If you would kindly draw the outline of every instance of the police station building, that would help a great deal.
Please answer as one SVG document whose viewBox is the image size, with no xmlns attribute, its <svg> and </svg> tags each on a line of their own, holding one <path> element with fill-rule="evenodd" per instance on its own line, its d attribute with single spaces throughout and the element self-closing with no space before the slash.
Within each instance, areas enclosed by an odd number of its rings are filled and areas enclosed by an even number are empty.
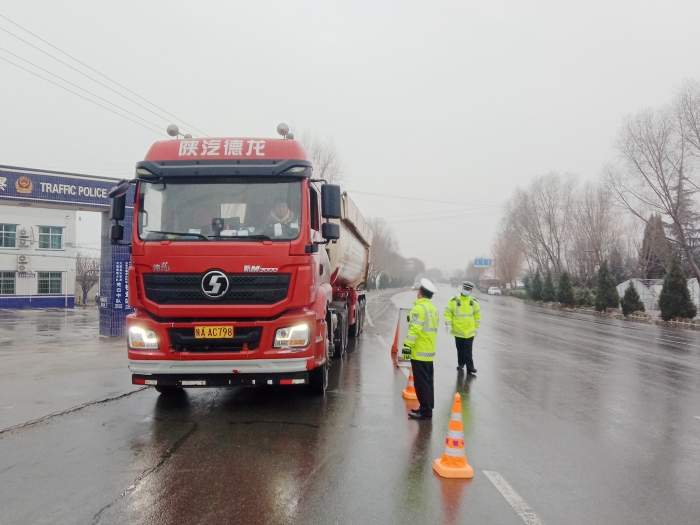
<svg viewBox="0 0 700 525">
<path fill-rule="evenodd" d="M 102 233 L 100 281 L 100 335 L 117 335 L 123 330 L 124 318 L 128 311 L 128 289 L 126 277 L 129 264 L 128 246 L 110 246 L 108 235 L 109 223 L 107 215 L 109 208 L 108 192 L 115 184 L 115 179 L 7 166 L 0 166 L 0 308 L 73 308 L 74 302 L 76 257 L 75 234 L 76 211 L 81 210 L 102 212 Z M 131 220 L 126 220 L 125 233 L 130 234 Z"/>
</svg>

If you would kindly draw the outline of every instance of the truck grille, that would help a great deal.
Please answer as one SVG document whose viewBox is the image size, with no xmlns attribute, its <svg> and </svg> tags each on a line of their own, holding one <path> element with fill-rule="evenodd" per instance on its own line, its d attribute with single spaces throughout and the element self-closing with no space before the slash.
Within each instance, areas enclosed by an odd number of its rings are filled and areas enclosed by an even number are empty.
<svg viewBox="0 0 700 525">
<path fill-rule="evenodd" d="M 225 296 L 216 300 L 208 299 L 201 290 L 201 280 L 204 274 L 143 274 L 144 291 L 147 299 L 161 305 L 202 304 L 272 304 L 287 298 L 291 274 L 227 274 L 229 281 L 229 289 Z"/>
</svg>

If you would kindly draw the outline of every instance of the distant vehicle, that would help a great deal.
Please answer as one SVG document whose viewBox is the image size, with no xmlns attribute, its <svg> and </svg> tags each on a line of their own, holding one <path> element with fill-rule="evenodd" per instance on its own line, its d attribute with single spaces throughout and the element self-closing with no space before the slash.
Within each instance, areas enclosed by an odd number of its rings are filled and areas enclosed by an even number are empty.
<svg viewBox="0 0 700 525">
<path fill-rule="evenodd" d="M 412 286 L 411 289 L 414 291 L 418 290 L 420 288 L 420 284 L 419 282 L 415 282 Z"/>
<path fill-rule="evenodd" d="M 489 287 L 487 292 L 489 296 L 490 295 L 501 295 L 501 291 L 499 287 L 491 286 L 493 287 Z"/>
</svg>

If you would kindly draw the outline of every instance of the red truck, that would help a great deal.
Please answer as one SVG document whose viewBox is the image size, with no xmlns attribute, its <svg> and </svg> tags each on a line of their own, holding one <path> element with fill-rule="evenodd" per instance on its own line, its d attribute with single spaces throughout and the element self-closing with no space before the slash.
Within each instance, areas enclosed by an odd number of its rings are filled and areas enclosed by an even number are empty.
<svg viewBox="0 0 700 525">
<path fill-rule="evenodd" d="M 308 385 L 310 392 L 322 395 L 326 390 L 331 356 L 343 356 L 349 337 L 362 333 L 366 304 L 365 287 L 368 270 L 372 232 L 352 200 L 335 185 L 313 178 L 313 165 L 297 141 L 286 139 L 242 138 L 176 139 L 154 143 L 143 161 L 136 164 L 136 179 L 120 181 L 110 192 L 110 238 L 115 245 L 123 239 L 125 196 L 132 184 L 136 185 L 133 214 L 129 276 L 129 303 L 135 310 L 126 319 L 129 366 L 134 384 L 152 385 L 162 394 L 174 394 L 187 387 L 226 387 L 238 385 Z"/>
</svg>

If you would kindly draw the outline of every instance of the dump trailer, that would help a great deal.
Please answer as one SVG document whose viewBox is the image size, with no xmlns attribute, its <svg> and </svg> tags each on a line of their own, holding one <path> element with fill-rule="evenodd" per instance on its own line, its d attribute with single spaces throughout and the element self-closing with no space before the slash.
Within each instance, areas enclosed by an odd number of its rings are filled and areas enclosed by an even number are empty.
<svg viewBox="0 0 700 525">
<path fill-rule="evenodd" d="M 184 139 L 156 142 L 136 168 L 136 178 L 119 182 L 110 192 L 111 242 L 122 244 L 126 193 L 135 184 L 129 276 L 129 302 L 134 310 L 126 319 L 129 367 L 133 384 L 152 385 L 162 394 L 176 394 L 189 387 L 227 387 L 239 385 L 307 385 L 311 393 L 325 393 L 331 357 L 345 354 L 349 338 L 362 334 L 366 304 L 365 292 L 373 233 L 350 197 L 337 186 L 313 177 L 313 166 L 302 147 L 293 139 L 230 138 Z"/>
</svg>

